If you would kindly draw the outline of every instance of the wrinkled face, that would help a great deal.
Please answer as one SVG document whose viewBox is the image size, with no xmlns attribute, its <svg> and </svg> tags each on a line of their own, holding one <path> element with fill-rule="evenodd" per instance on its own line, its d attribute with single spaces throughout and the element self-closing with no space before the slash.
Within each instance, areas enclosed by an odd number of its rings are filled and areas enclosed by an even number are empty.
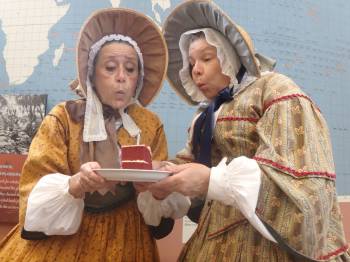
<svg viewBox="0 0 350 262">
<path fill-rule="evenodd" d="M 136 52 L 133 47 L 127 44 L 123 43 L 112 42 L 102 47 L 98 55 L 94 71 L 93 83 L 97 94 L 102 103 L 111 107 L 114 109 L 119 109 L 125 107 L 133 97 L 135 93 L 139 72 L 138 67 L 138 58 Z"/>
<path fill-rule="evenodd" d="M 211 100 L 224 88 L 228 86 L 230 82 L 230 77 L 223 74 L 221 69 L 220 62 L 217 56 L 217 51 L 215 47 L 211 45 L 203 38 L 198 38 L 191 43 L 189 47 L 189 61 L 192 68 L 191 74 L 192 78 L 196 85 L 207 98 Z"/>
</svg>

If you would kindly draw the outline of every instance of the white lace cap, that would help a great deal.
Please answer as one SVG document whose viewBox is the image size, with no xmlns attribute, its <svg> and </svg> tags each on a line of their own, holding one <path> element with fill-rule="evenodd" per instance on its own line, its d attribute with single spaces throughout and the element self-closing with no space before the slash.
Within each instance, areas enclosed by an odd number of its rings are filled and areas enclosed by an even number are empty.
<svg viewBox="0 0 350 262">
<path fill-rule="evenodd" d="M 222 73 L 230 77 L 230 86 L 234 86 L 237 82 L 236 76 L 240 68 L 241 64 L 240 60 L 235 50 L 228 40 L 219 32 L 211 28 L 201 28 L 187 31 L 182 34 L 180 38 L 179 45 L 182 56 L 183 66 L 179 73 L 180 78 L 183 85 L 187 93 L 194 101 L 199 102 L 203 102 L 208 100 L 204 95 L 197 87 L 191 77 L 189 70 L 189 53 L 188 53 L 190 42 L 190 37 L 191 35 L 199 32 L 203 32 L 208 43 L 213 46 L 217 48 L 217 55 L 222 69 Z"/>
<path fill-rule="evenodd" d="M 129 43 L 136 51 L 140 64 L 140 68 L 135 97 L 133 100 L 128 103 L 126 107 L 118 109 L 122 120 L 123 126 L 131 136 L 135 137 L 140 135 L 141 131 L 133 120 L 124 110 L 127 106 L 136 102 L 143 85 L 144 71 L 144 64 L 142 54 L 136 42 L 129 37 L 119 34 L 113 34 L 105 36 L 91 46 L 89 54 L 88 65 L 88 70 L 86 82 L 87 90 L 87 98 L 85 113 L 85 117 L 83 133 L 83 142 L 102 141 L 107 139 L 107 133 L 106 133 L 103 115 L 102 105 L 93 88 L 92 87 L 91 79 L 94 69 L 94 59 L 104 44 L 111 41 L 120 41 Z"/>
</svg>

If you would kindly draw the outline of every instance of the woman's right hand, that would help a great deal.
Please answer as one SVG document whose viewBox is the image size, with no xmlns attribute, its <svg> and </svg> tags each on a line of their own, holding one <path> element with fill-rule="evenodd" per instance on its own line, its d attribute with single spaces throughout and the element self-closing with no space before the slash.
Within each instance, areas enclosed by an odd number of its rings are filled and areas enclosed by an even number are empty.
<svg viewBox="0 0 350 262">
<path fill-rule="evenodd" d="M 133 182 L 133 185 L 137 193 L 144 192 L 148 190 L 148 187 L 154 182 Z M 163 170 L 165 168 L 166 164 L 166 162 L 165 161 L 161 161 L 153 160 L 152 162 L 152 166 L 153 170 Z"/>
<path fill-rule="evenodd" d="M 156 199 L 164 199 L 173 192 L 177 192 L 183 195 L 191 197 L 198 197 L 206 194 L 208 190 L 211 169 L 204 165 L 196 163 L 186 163 L 188 164 L 174 165 L 170 165 L 166 167 L 166 170 L 173 174 L 149 186 L 148 189 Z"/>
<path fill-rule="evenodd" d="M 175 164 L 171 162 L 167 161 L 161 161 L 153 160 L 152 162 L 152 166 L 153 170 L 164 171 L 166 171 L 168 166 L 174 166 Z"/>
<path fill-rule="evenodd" d="M 100 189 L 108 186 L 107 180 L 102 177 L 94 172 L 93 173 L 93 169 L 97 169 L 102 167 L 96 162 L 88 162 L 81 165 L 80 171 L 71 177 L 69 181 L 69 193 L 76 198 L 83 198 L 86 192 L 93 192 Z"/>
<path fill-rule="evenodd" d="M 165 161 L 161 161 L 153 160 L 152 162 L 152 166 L 153 170 L 161 171 L 165 171 L 167 166 L 176 165 L 172 163 Z M 138 193 L 147 191 L 149 186 L 150 186 L 155 182 L 133 182 L 133 185 L 135 189 L 137 192 Z M 162 200 L 160 199 L 156 198 L 159 200 Z M 155 195 L 154 197 L 156 197 Z"/>
</svg>

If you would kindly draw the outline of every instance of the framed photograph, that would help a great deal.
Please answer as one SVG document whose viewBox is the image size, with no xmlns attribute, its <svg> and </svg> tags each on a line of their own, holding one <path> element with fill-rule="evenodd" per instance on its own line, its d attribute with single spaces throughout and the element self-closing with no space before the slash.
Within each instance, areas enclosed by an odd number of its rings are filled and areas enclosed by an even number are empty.
<svg viewBox="0 0 350 262">
<path fill-rule="evenodd" d="M 0 222 L 13 223 L 18 223 L 19 193 L 18 187 L 21 171 L 27 155 L 31 141 L 40 125 L 46 113 L 47 95 L 0 95 L 0 184 Z"/>
<path fill-rule="evenodd" d="M 0 95 L 0 153 L 27 154 L 31 141 L 42 121 L 46 113 L 47 95 Z"/>
</svg>

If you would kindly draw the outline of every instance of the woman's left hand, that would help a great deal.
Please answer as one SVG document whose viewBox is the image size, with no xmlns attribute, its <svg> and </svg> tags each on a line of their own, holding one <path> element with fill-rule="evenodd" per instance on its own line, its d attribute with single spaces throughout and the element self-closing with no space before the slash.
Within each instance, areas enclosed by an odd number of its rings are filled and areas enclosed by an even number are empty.
<svg viewBox="0 0 350 262">
<path fill-rule="evenodd" d="M 148 190 L 152 192 L 153 196 L 159 199 L 163 199 L 173 192 L 177 192 L 182 194 L 186 196 L 193 197 L 200 196 L 207 193 L 208 189 L 210 174 L 210 169 L 204 165 L 195 163 L 188 163 L 188 164 L 169 166 L 166 167 L 166 170 L 174 174 L 160 181 L 149 186 Z"/>
<path fill-rule="evenodd" d="M 143 192 L 148 190 L 148 187 L 154 182 L 133 182 L 133 185 L 137 193 Z M 170 164 L 169 163 L 165 161 L 161 161 L 153 160 L 152 162 L 152 166 L 153 170 L 159 170 L 163 171 L 166 170 L 166 166 Z"/>
<path fill-rule="evenodd" d="M 149 182 L 133 182 L 133 185 L 137 193 L 143 192 L 148 190 L 148 187 L 153 183 Z"/>
</svg>

